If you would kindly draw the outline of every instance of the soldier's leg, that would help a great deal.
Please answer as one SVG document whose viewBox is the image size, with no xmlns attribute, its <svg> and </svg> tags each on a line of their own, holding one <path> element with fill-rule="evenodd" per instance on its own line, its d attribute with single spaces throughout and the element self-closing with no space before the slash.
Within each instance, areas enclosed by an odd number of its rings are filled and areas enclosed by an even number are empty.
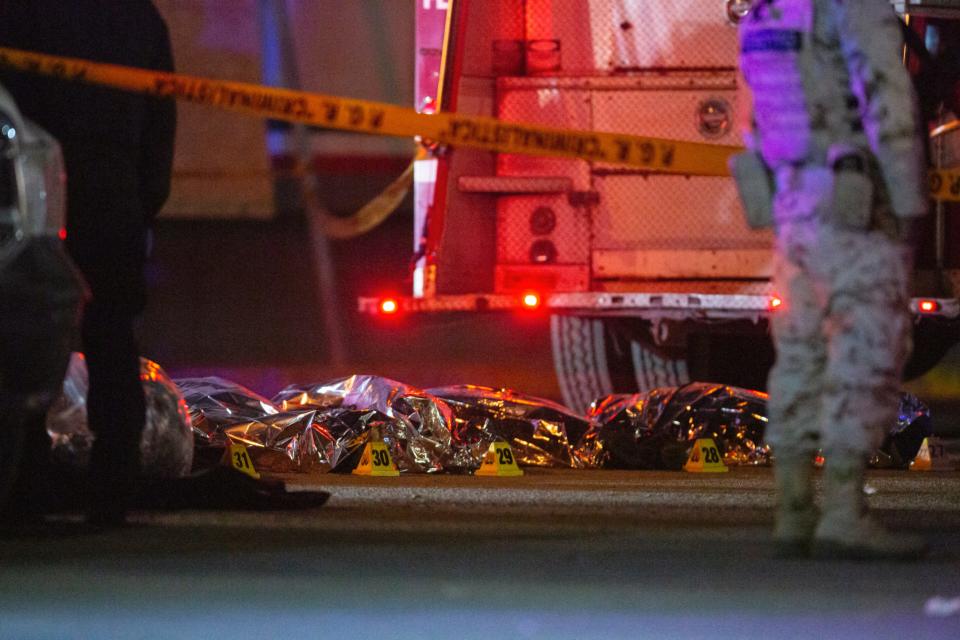
<svg viewBox="0 0 960 640">
<path fill-rule="evenodd" d="M 907 286 L 909 262 L 906 248 L 878 232 L 865 233 L 838 230 L 824 255 L 833 255 L 835 263 L 827 265 L 833 284 L 826 329 L 829 342 L 827 372 L 824 394 L 824 423 L 823 444 L 826 458 L 823 515 L 815 533 L 820 554 L 860 558 L 880 557 L 913 558 L 923 549 L 917 541 L 889 534 L 868 516 L 862 489 L 867 458 L 896 420 L 902 370 L 909 348 L 910 323 Z"/>
<path fill-rule="evenodd" d="M 812 460 L 818 446 L 821 386 L 826 360 L 826 352 L 821 332 L 822 312 L 815 285 L 802 266 L 788 257 L 789 249 L 782 246 L 775 256 L 774 283 L 785 303 L 772 314 L 771 323 L 777 356 L 769 377 L 769 421 L 766 438 L 773 451 L 777 506 L 775 517 L 774 537 L 777 553 L 785 556 L 802 555 L 807 552 L 817 520 L 812 484 Z"/>
</svg>

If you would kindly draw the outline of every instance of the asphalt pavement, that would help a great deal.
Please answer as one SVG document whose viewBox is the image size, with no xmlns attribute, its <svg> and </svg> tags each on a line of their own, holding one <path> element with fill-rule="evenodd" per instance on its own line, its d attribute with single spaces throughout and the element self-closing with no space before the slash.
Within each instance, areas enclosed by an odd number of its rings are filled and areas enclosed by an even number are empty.
<svg viewBox="0 0 960 640">
<path fill-rule="evenodd" d="M 292 637 L 411 638 L 960 638 L 960 472 L 873 471 L 868 480 L 871 506 L 882 521 L 904 535 L 922 535 L 931 543 L 931 557 L 917 564 L 775 560 L 770 539 L 772 488 L 769 468 L 737 468 L 723 474 L 528 469 L 523 478 L 424 475 L 378 478 L 336 474 L 284 476 L 291 491 L 326 490 L 332 497 L 323 508 L 300 511 L 135 513 L 130 529 L 93 534 L 68 519 L 48 528 L 4 532 L 0 549 L 0 638 L 269 638 Z"/>
</svg>

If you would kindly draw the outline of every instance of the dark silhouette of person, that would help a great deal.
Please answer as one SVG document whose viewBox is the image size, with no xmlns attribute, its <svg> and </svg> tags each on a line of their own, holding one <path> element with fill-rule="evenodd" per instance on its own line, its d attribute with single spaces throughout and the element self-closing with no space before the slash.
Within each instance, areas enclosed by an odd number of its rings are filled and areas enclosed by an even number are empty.
<svg viewBox="0 0 960 640">
<path fill-rule="evenodd" d="M 88 520 L 99 525 L 122 524 L 137 488 L 140 466 L 139 445 L 145 419 L 145 402 L 141 381 L 135 323 L 146 303 L 145 266 L 148 230 L 169 195 L 177 111 L 173 101 L 2 69 L 0 81 L 14 97 L 24 115 L 50 132 L 61 143 L 67 175 L 67 249 L 88 283 L 91 296 L 83 311 L 81 338 L 89 373 L 88 420 L 95 437 L 89 471 Z M 174 70 L 167 26 L 150 0 L 0 0 L 0 45 L 43 53 L 164 71 Z"/>
</svg>

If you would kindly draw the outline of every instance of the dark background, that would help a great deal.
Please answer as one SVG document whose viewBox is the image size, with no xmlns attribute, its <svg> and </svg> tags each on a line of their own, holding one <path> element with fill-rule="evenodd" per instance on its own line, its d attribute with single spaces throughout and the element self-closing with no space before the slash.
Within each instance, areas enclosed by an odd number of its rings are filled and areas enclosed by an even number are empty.
<svg viewBox="0 0 960 640">
<path fill-rule="evenodd" d="M 381 375 L 420 387 L 464 383 L 508 388 L 560 401 L 550 347 L 549 316 L 545 313 L 420 314 L 390 317 L 367 316 L 357 311 L 357 296 L 409 295 L 412 246 L 412 199 L 410 195 L 386 222 L 362 237 L 329 243 L 337 279 L 337 304 L 344 330 L 346 358 L 341 364 L 331 362 L 307 224 L 294 203 L 270 221 L 159 219 L 155 232 L 154 252 L 149 267 L 150 300 L 141 327 L 143 353 L 176 377 L 221 375 L 270 397 L 288 384 L 308 384 L 357 373 Z M 943 435 L 960 435 L 960 348 L 954 348 L 936 369 L 905 386 L 933 407 L 935 427 Z M 325 204 L 335 215 L 349 215 L 378 193 L 403 169 L 399 165 L 394 173 L 325 175 L 319 177 Z"/>
<path fill-rule="evenodd" d="M 549 318 L 546 314 L 474 313 L 373 317 L 357 312 L 357 297 L 389 294 L 410 295 L 409 263 L 412 252 L 412 203 L 410 198 L 379 228 L 359 238 L 329 243 L 338 281 L 337 304 L 346 337 L 346 363 L 331 364 L 307 225 L 301 214 L 282 215 L 271 221 L 160 219 L 155 230 L 154 252 L 149 267 L 150 300 L 141 327 L 142 352 L 177 377 L 218 374 L 269 395 L 290 383 L 310 383 L 359 372 L 381 375 L 419 386 L 466 383 L 511 387 L 532 394 L 559 399 L 550 350 Z M 337 213 L 353 211 L 382 181 L 372 180 L 373 187 L 355 189 L 352 198 L 339 198 Z"/>
</svg>

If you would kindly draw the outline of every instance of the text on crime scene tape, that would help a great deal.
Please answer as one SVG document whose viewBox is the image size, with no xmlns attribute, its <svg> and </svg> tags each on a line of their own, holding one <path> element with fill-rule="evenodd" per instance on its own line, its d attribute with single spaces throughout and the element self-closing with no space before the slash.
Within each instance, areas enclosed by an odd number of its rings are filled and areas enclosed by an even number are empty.
<svg viewBox="0 0 960 640">
<path fill-rule="evenodd" d="M 569 130 L 479 116 L 446 113 L 428 114 L 391 104 L 228 81 L 215 80 L 168 72 L 162 72 L 0 47 L 0 65 L 72 81 L 80 81 L 163 98 L 171 98 L 267 118 L 354 132 L 402 137 L 420 137 L 437 143 L 507 153 L 554 156 L 623 165 L 648 171 L 700 176 L 728 176 L 728 158 L 741 150 L 737 147 L 596 131 Z M 931 195 L 937 199 L 960 201 L 960 169 L 931 171 Z"/>
</svg>

